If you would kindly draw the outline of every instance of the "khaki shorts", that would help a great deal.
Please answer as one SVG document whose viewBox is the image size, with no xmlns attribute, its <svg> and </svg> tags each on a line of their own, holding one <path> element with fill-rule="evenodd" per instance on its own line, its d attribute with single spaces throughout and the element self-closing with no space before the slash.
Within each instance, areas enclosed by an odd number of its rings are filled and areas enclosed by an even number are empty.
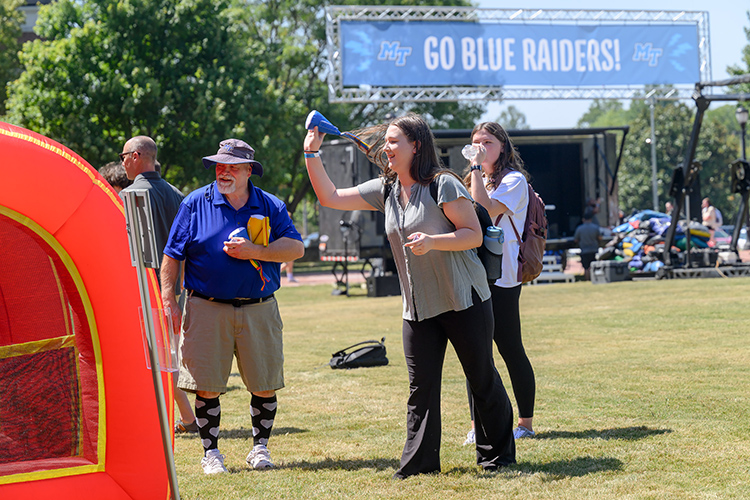
<svg viewBox="0 0 750 500">
<path fill-rule="evenodd" d="M 178 387 L 189 392 L 203 391 L 225 393 L 232 366 L 233 356 L 236 356 L 241 377 L 248 391 L 259 392 L 284 388 L 283 361 L 282 322 L 275 297 L 260 303 L 235 307 L 230 304 L 222 304 L 195 297 L 187 297 L 183 319 L 180 346 L 182 358 Z"/>
</svg>

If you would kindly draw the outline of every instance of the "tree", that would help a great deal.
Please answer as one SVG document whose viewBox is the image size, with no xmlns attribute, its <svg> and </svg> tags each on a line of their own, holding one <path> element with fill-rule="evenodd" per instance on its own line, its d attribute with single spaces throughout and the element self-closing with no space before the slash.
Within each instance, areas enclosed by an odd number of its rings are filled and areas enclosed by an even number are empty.
<svg viewBox="0 0 750 500">
<path fill-rule="evenodd" d="M 20 73 L 20 63 L 17 55 L 20 48 L 20 38 L 22 34 L 21 26 L 24 21 L 24 14 L 18 9 L 23 4 L 23 0 L 0 0 L 0 117 L 5 113 L 5 104 L 7 96 L 6 87 L 8 83 L 16 79 Z"/>
<path fill-rule="evenodd" d="M 740 200 L 740 196 L 731 192 L 731 176 L 729 164 L 739 156 L 739 140 L 736 121 L 731 129 L 727 128 L 723 121 L 714 119 L 723 112 L 718 107 L 716 116 L 708 111 L 702 125 L 699 146 L 696 155 L 697 159 L 702 162 L 701 181 L 701 196 L 710 198 L 713 205 L 721 210 L 725 224 L 731 224 L 736 215 Z M 733 114 L 734 106 L 724 106 L 723 108 L 730 108 Z"/>
<path fill-rule="evenodd" d="M 594 127 L 598 123 L 607 123 L 611 125 L 621 120 L 624 114 L 622 102 L 615 100 L 595 99 L 592 103 L 587 111 L 577 122 L 578 127 Z"/>
<path fill-rule="evenodd" d="M 504 126 L 504 128 L 514 130 L 524 130 L 530 128 L 526 121 L 526 116 L 517 108 L 513 105 L 509 105 L 507 109 L 502 111 L 496 121 Z"/>
<path fill-rule="evenodd" d="M 580 126 L 599 127 L 628 125 L 630 129 L 624 148 L 618 177 L 620 206 L 625 213 L 652 207 L 652 174 L 650 137 L 651 133 L 649 104 L 643 100 L 633 100 L 627 110 L 618 102 L 595 101 L 579 122 Z M 702 196 L 709 196 L 726 217 L 737 209 L 729 192 L 731 180 L 727 166 L 736 156 L 736 138 L 732 137 L 720 120 L 707 117 L 703 123 L 695 160 L 701 162 Z M 684 160 L 695 114 L 686 103 L 672 101 L 657 101 L 655 105 L 655 127 L 657 162 L 657 191 L 663 210 L 663 203 L 668 200 L 673 170 Z"/>
<path fill-rule="evenodd" d="M 734 75 L 736 76 L 750 73 L 750 43 L 742 48 L 742 64 L 732 65 L 727 67 L 727 71 L 730 75 Z M 750 83 L 746 83 L 738 86 L 734 86 L 732 90 L 735 92 L 743 92 L 750 93 Z M 743 28 L 747 39 L 750 42 L 750 28 Z M 746 11 L 746 16 L 750 21 L 750 11 Z"/>
<path fill-rule="evenodd" d="M 731 133 L 731 137 L 736 138 L 734 142 L 734 149 L 736 157 L 740 157 L 740 136 L 741 132 L 734 116 L 735 114 L 736 106 L 731 105 L 721 107 L 713 111 L 709 110 L 707 113 L 707 119 L 721 123 L 725 130 Z M 750 74 L 750 43 L 749 43 L 742 48 L 741 55 L 741 63 L 727 67 L 727 71 L 730 75 L 737 76 L 745 74 Z M 729 223 L 734 220 L 736 216 L 735 212 L 739 202 L 739 195 L 730 192 L 725 199 L 730 203 L 731 211 L 725 211 L 724 207 L 717 203 L 714 197 L 711 198 L 712 202 L 719 207 L 723 214 L 725 223 Z M 740 85 L 732 86 L 730 91 L 736 93 L 750 93 L 750 83 L 746 83 Z M 750 30 L 749 28 L 743 28 L 747 40 L 750 42 Z M 746 11 L 745 15 L 750 21 L 750 11 Z M 732 217 L 726 217 L 729 213 Z"/>
<path fill-rule="evenodd" d="M 328 102 L 327 76 L 328 66 L 324 8 L 328 5 L 369 5 L 372 1 L 286 0 L 273 1 L 247 0 L 238 12 L 238 27 L 259 50 L 254 51 L 255 68 L 262 76 L 270 92 L 266 95 L 273 108 L 274 119 L 265 130 L 262 152 L 263 158 L 271 167 L 258 184 L 270 188 L 282 198 L 293 212 L 302 199 L 311 195 L 311 188 L 302 157 L 302 141 L 305 133 L 304 118 L 310 110 L 317 109 L 342 131 L 357 129 L 385 121 L 391 116 L 410 110 L 424 115 L 432 127 L 440 128 L 471 128 L 483 112 L 483 104 L 450 102 L 403 104 L 332 104 Z M 405 1 L 392 0 L 378 3 L 382 5 L 418 5 L 469 6 L 469 2 L 458 0 L 417 0 Z"/>
<path fill-rule="evenodd" d="M 11 86 L 10 111 L 13 120 L 70 146 L 96 166 L 111 160 L 127 138 L 140 134 L 151 135 L 160 146 L 160 157 L 166 178 L 187 190 L 209 181 L 213 175 L 202 167 L 200 157 L 216 152 L 220 139 L 240 137 L 256 149 L 256 158 L 266 167 L 263 178 L 252 181 L 280 196 L 292 211 L 311 192 L 302 157 L 305 115 L 316 108 L 344 131 L 384 121 L 387 114 L 413 110 L 424 114 L 433 126 L 470 128 L 483 112 L 482 104 L 444 103 L 395 105 L 328 104 L 326 80 L 327 62 L 324 8 L 330 0 L 123 0 L 119 2 L 60 0 L 41 10 L 37 33 L 44 38 L 24 47 L 22 59 L 26 72 Z M 387 3 L 395 5 L 470 5 L 465 0 L 393 1 Z M 370 2 L 336 1 L 351 4 Z"/>
<path fill-rule="evenodd" d="M 200 157 L 215 152 L 221 139 L 240 133 L 249 142 L 261 142 L 263 127 L 274 119 L 264 96 L 265 88 L 253 70 L 246 43 L 235 29 L 228 0 L 126 0 L 119 2 L 61 0 L 41 9 L 36 31 L 43 39 L 25 45 L 21 57 L 26 72 L 12 84 L 8 105 L 10 118 L 21 125 L 49 136 L 66 144 L 96 166 L 113 159 L 128 138 L 141 134 L 152 136 L 161 147 L 159 156 L 166 177 L 182 186 L 196 186 L 211 177 L 201 170 Z"/>
<path fill-rule="evenodd" d="M 632 101 L 630 107 L 625 114 L 630 130 L 626 140 L 618 179 L 619 185 L 620 204 L 625 213 L 646 208 L 652 208 L 652 174 L 650 137 L 651 133 L 649 104 L 644 101 Z M 691 114 L 686 105 L 678 102 L 658 101 L 655 105 L 655 128 L 657 163 L 657 192 L 661 203 L 669 199 L 668 193 L 673 171 L 683 157 L 689 135 L 691 122 Z"/>
</svg>

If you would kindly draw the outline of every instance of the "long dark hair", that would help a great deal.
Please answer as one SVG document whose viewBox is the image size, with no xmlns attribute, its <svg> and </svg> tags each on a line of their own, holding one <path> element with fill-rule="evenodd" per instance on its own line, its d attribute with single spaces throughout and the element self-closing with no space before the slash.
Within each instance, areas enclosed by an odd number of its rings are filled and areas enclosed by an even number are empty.
<svg viewBox="0 0 750 500">
<path fill-rule="evenodd" d="M 402 131 L 409 141 L 414 143 L 416 150 L 410 169 L 410 174 L 415 181 L 423 185 L 428 185 L 439 175 L 446 173 L 454 173 L 443 165 L 436 152 L 434 136 L 427 122 L 419 115 L 410 112 L 393 120 L 389 123 L 375 126 L 353 132 L 371 145 L 367 158 L 382 169 L 381 176 L 385 178 L 387 183 L 392 183 L 396 181 L 397 175 L 388 165 L 387 157 L 384 152 L 385 144 L 385 134 L 389 126 L 396 126 Z"/>
<path fill-rule="evenodd" d="M 503 151 L 498 157 L 494 165 L 494 170 L 487 183 L 487 187 L 491 189 L 497 187 L 500 177 L 501 172 L 506 169 L 514 170 L 523 174 L 527 181 L 530 181 L 530 174 L 525 170 L 523 161 L 504 128 L 499 124 L 495 122 L 484 122 L 476 125 L 471 132 L 471 142 L 473 142 L 473 138 L 479 131 L 485 131 L 495 137 L 504 145 Z M 464 179 L 465 185 L 471 186 L 471 172 L 468 172 Z"/>
</svg>

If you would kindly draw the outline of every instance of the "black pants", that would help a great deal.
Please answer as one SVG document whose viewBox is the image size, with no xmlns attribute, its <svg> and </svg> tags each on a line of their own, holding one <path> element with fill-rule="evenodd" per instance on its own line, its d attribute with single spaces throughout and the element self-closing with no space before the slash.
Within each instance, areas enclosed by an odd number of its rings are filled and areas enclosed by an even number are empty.
<svg viewBox="0 0 750 500">
<path fill-rule="evenodd" d="M 535 392 L 535 377 L 533 369 L 522 343 L 519 302 L 522 285 L 511 288 L 504 288 L 490 285 L 495 322 L 494 331 L 494 340 L 508 370 L 520 417 L 525 418 L 532 418 L 534 414 Z M 469 394 L 469 402 L 473 417 L 473 411 L 471 394 Z M 471 391 L 467 381 L 467 392 Z"/>
<path fill-rule="evenodd" d="M 402 478 L 416 474 L 440 471 L 441 412 L 440 405 L 443 362 L 448 340 L 453 345 L 471 388 L 475 409 L 477 463 L 487 469 L 515 463 L 515 445 L 512 433 L 513 422 L 512 407 L 492 358 L 492 334 L 494 322 L 490 300 L 481 303 L 474 292 L 474 306 L 462 311 L 450 311 L 422 321 L 403 321 L 403 342 L 410 383 L 410 394 L 407 404 L 407 438 L 396 478 Z"/>
<path fill-rule="evenodd" d="M 591 253 L 581 253 L 580 255 L 582 267 L 585 269 L 583 270 L 588 270 L 591 264 L 595 259 L 596 255 L 596 251 Z"/>
</svg>

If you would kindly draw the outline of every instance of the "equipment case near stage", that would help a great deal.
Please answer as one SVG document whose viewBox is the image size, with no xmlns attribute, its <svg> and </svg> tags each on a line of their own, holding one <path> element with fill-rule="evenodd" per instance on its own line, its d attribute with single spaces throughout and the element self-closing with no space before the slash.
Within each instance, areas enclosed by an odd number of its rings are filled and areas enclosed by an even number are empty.
<svg viewBox="0 0 750 500">
<path fill-rule="evenodd" d="M 591 282 L 594 284 L 608 283 L 622 281 L 631 279 L 630 275 L 628 262 L 622 261 L 592 261 L 590 271 Z"/>
<path fill-rule="evenodd" d="M 397 274 L 390 274 L 392 275 L 376 276 L 371 276 L 366 279 L 367 289 L 367 297 L 375 297 L 400 295 L 401 291 L 400 290 L 399 279 Z"/>
</svg>

